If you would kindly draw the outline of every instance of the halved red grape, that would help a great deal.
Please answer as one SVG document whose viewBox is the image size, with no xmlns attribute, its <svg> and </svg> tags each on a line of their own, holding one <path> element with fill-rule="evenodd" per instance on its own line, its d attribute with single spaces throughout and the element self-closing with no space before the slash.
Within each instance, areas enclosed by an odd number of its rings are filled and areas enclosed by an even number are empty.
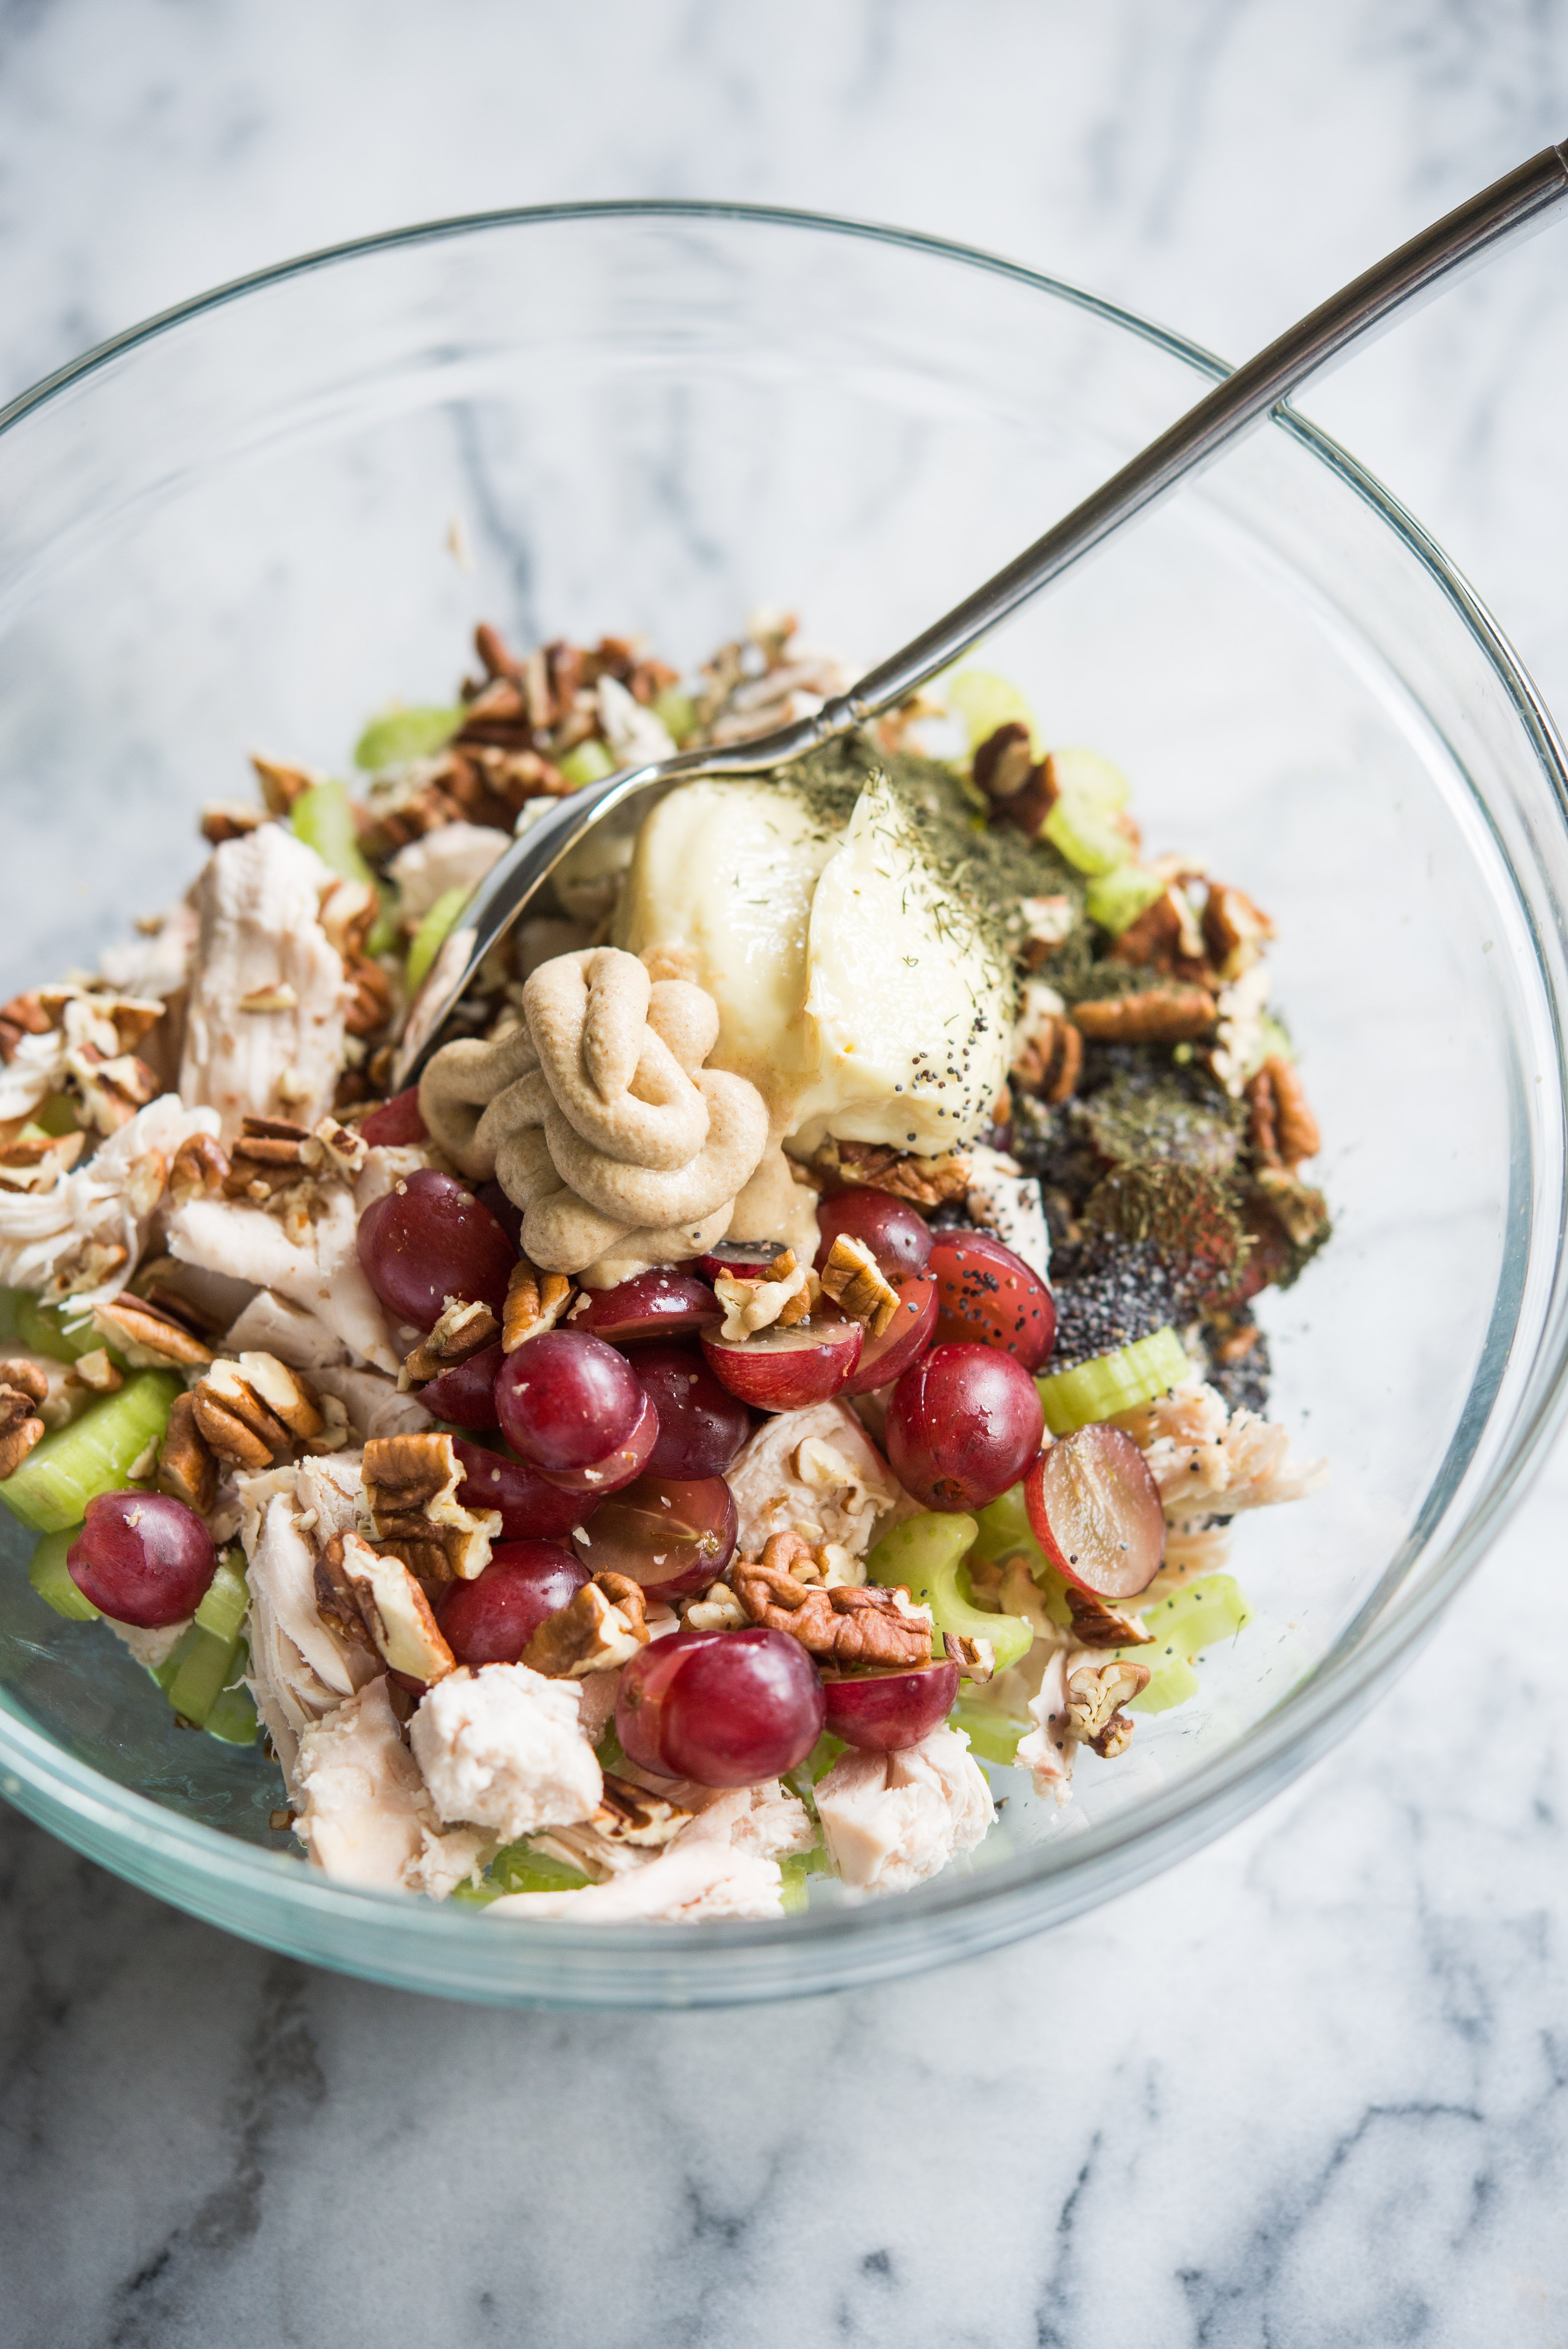
<svg viewBox="0 0 1568 2349">
<path fill-rule="evenodd" d="M 500 1511 L 502 1540 L 532 1539 L 552 1540 L 589 1521 L 599 1505 L 596 1495 L 567 1492 L 542 1477 L 535 1467 L 506 1452 L 492 1450 L 454 1435 L 453 1447 L 465 1473 L 456 1496 L 464 1509 Z"/>
<path fill-rule="evenodd" d="M 744 1242 L 724 1240 L 686 1267 L 711 1283 L 722 1274 L 736 1278 L 758 1278 L 776 1257 L 786 1252 L 786 1242 L 772 1240 Z"/>
<path fill-rule="evenodd" d="M 827 1731 L 851 1745 L 871 1751 L 897 1751 L 914 1744 L 946 1719 L 957 1696 L 959 1671 L 955 1662 L 939 1661 L 923 1666 L 823 1679 Z"/>
<path fill-rule="evenodd" d="M 1048 1358 L 1055 1342 L 1057 1315 L 1051 1291 L 1037 1273 L 994 1236 L 981 1231 L 953 1229 L 934 1235 L 929 1268 L 938 1279 L 940 1299 L 936 1343 L 981 1343 L 1014 1356 L 1028 1370 L 1036 1370 Z"/>
<path fill-rule="evenodd" d="M 886 1278 L 892 1279 L 924 1270 L 933 1249 L 933 1235 L 923 1217 L 907 1203 L 872 1189 L 848 1188 L 820 1203 L 817 1213 L 821 1242 L 815 1262 L 820 1272 L 835 1240 L 841 1233 L 857 1240 L 869 1249 Z"/>
<path fill-rule="evenodd" d="M 486 1432 L 500 1424 L 495 1400 L 495 1382 L 505 1358 L 499 1339 L 495 1343 L 418 1387 L 417 1399 L 436 1419 L 449 1423 Z"/>
<path fill-rule="evenodd" d="M 648 1475 L 690 1479 L 723 1476 L 748 1435 L 751 1423 L 747 1407 L 717 1380 L 698 1348 L 656 1342 L 635 1347 L 627 1355 L 633 1369 L 657 1410 L 660 1433 L 646 1464 Z"/>
<path fill-rule="evenodd" d="M 67 1553 L 67 1569 L 77 1588 L 106 1618 L 141 1629 L 162 1629 L 190 1617 L 205 1594 L 216 1570 L 217 1552 L 204 1521 L 188 1505 L 170 1496 L 133 1489 L 98 1495 L 87 1504 L 83 1529 Z"/>
<path fill-rule="evenodd" d="M 722 1475 L 698 1480 L 679 1480 L 645 1475 L 603 1501 L 581 1545 L 593 1570 L 619 1572 L 642 1584 L 651 1599 L 668 1599 L 707 1588 L 722 1574 L 734 1553 L 738 1533 L 738 1511 L 732 1493 Z"/>
<path fill-rule="evenodd" d="M 1158 1572 L 1163 1557 L 1165 1521 L 1159 1491 L 1144 1456 L 1127 1433 L 1097 1422 L 1079 1428 L 1050 1446 L 1035 1464 L 1025 1483 L 1025 1502 L 1031 1527 L 1048 1559 L 1071 1582 L 1088 1592 L 1113 1600 L 1132 1597 L 1146 1588 Z"/>
<path fill-rule="evenodd" d="M 846 1395 L 870 1393 L 893 1381 L 923 1355 L 934 1340 L 937 1327 L 939 1302 L 935 1277 L 927 1273 L 909 1276 L 894 1282 L 899 1297 L 898 1309 L 887 1328 L 879 1336 L 867 1332 L 858 1367 L 841 1392 Z"/>
<path fill-rule="evenodd" d="M 624 1487 L 645 1471 L 657 1439 L 658 1424 L 656 1406 L 645 1394 L 637 1419 L 626 1438 L 601 1458 L 582 1467 L 558 1470 L 541 1468 L 541 1475 L 568 1490 L 603 1496 Z"/>
<path fill-rule="evenodd" d="M 623 1670 L 616 1698 L 616 1732 L 627 1757 L 654 1773 L 719 1787 L 746 1785 L 791 1769 L 810 1754 L 824 1726 L 825 1702 L 821 1683 L 804 1647 L 787 1633 L 761 1626 L 733 1632 L 678 1632 L 642 1649 Z"/>
<path fill-rule="evenodd" d="M 626 1441 L 641 1417 L 646 1399 L 625 1358 L 597 1336 L 557 1328 L 528 1340 L 506 1356 L 495 1386 L 500 1423 L 514 1451 L 545 1471 L 573 1471 L 601 1461 Z"/>
<path fill-rule="evenodd" d="M 418 1107 L 418 1089 L 416 1085 L 398 1093 L 368 1112 L 359 1123 L 358 1132 L 368 1144 L 391 1146 L 409 1146 L 423 1143 L 429 1136 Z"/>
<path fill-rule="evenodd" d="M 433 1169 L 423 1167 L 398 1183 L 360 1216 L 356 1247 L 362 1268 L 380 1301 L 402 1321 L 428 1330 L 439 1317 L 448 1296 L 487 1304 L 500 1319 L 516 1252 L 495 1217 L 458 1180 Z"/>
<path fill-rule="evenodd" d="M 898 1480 L 930 1510 L 954 1512 L 982 1507 L 1019 1481 L 1037 1454 L 1044 1431 L 1044 1412 L 1032 1378 L 1016 1358 L 979 1344 L 939 1344 L 897 1381 L 886 1417 L 886 1452 Z"/>
<path fill-rule="evenodd" d="M 486 1206 L 504 1230 L 516 1251 L 521 1253 L 521 1228 L 523 1211 L 508 1195 L 498 1182 L 491 1180 L 480 1185 L 475 1195 L 481 1204 Z"/>
<path fill-rule="evenodd" d="M 438 1625 L 459 1663 L 472 1668 L 493 1662 L 517 1662 L 539 1625 L 570 1600 L 592 1571 L 565 1547 L 538 1539 L 498 1543 L 485 1569 L 476 1579 L 449 1583 L 436 1609 Z"/>
<path fill-rule="evenodd" d="M 716 1376 L 731 1392 L 758 1409 L 776 1413 L 829 1399 L 844 1388 L 859 1363 L 865 1336 L 861 1325 L 849 1319 L 819 1319 L 787 1329 L 770 1329 L 742 1341 L 727 1341 L 706 1330 L 700 1337 L 704 1353 Z"/>
<path fill-rule="evenodd" d="M 592 1334 L 617 1345 L 645 1339 L 678 1337 L 720 1322 L 724 1314 L 710 1287 L 693 1274 L 670 1268 L 655 1268 L 603 1290 L 584 1289 L 570 1318 L 570 1330 Z"/>
</svg>

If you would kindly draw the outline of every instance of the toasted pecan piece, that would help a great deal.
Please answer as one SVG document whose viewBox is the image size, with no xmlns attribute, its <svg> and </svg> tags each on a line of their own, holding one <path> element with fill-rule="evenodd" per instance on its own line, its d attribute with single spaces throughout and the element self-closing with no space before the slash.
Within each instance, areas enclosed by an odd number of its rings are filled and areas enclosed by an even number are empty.
<svg viewBox="0 0 1568 2349">
<path fill-rule="evenodd" d="M 191 1367 L 210 1365 L 214 1360 L 214 1351 L 165 1308 L 126 1291 L 94 1309 L 93 1326 L 135 1367 Z"/>
<path fill-rule="evenodd" d="M 1016 1042 L 1010 1074 L 1021 1091 L 1034 1094 L 1054 1105 L 1072 1097 L 1081 1072 L 1083 1057 L 1083 1037 L 1064 1012 L 1040 1015 Z"/>
<path fill-rule="evenodd" d="M 1222 980 L 1232 982 L 1258 959 L 1265 943 L 1275 936 L 1273 922 L 1241 891 L 1228 885 L 1215 884 L 1210 889 L 1202 921 L 1202 935 L 1210 955 Z"/>
<path fill-rule="evenodd" d="M 258 777 L 267 809 L 274 817 L 288 814 L 295 800 L 313 786 L 314 779 L 305 770 L 272 761 L 253 753 L 251 762 Z"/>
<path fill-rule="evenodd" d="M 170 1170 L 169 1187 L 171 1199 L 178 1206 L 193 1197 L 222 1191 L 230 1173 L 230 1160 L 214 1135 L 201 1133 L 188 1137 L 177 1149 Z"/>
<path fill-rule="evenodd" d="M 449 1298 L 432 1329 L 414 1348 L 404 1361 L 398 1384 L 403 1388 L 429 1380 L 467 1361 L 494 1342 L 499 1326 L 488 1304 Z"/>
<path fill-rule="evenodd" d="M 1258 1149 L 1258 1102 L 1254 1089 L 1261 1089 L 1268 1097 L 1267 1119 L 1272 1128 L 1275 1158 L 1293 1172 L 1301 1162 L 1316 1154 L 1321 1148 L 1321 1133 L 1295 1065 L 1281 1055 L 1271 1055 L 1247 1090 L 1253 1114 L 1253 1146 Z M 1267 1158 L 1270 1154 L 1259 1149 L 1259 1156 Z"/>
<path fill-rule="evenodd" d="M 183 1502 L 199 1515 L 206 1516 L 214 1505 L 217 1483 L 216 1459 L 197 1424 L 195 1399 L 189 1391 L 175 1399 L 160 1451 L 156 1480 L 159 1491 Z"/>
<path fill-rule="evenodd" d="M 456 1659 L 437 1623 L 428 1599 L 416 1577 L 397 1552 L 375 1548 L 354 1531 L 331 1542 L 334 1596 L 348 1586 L 371 1641 L 391 1670 L 429 1685 L 455 1670 Z"/>
<path fill-rule="evenodd" d="M 1084 1037 L 1094 1041 L 1131 1043 L 1149 1042 L 1170 1043 L 1198 1039 L 1211 1033 L 1218 1015 L 1214 998 L 1206 988 L 1192 984 L 1171 982 L 1119 996 L 1080 1002 L 1071 1009 L 1071 1019 Z"/>
<path fill-rule="evenodd" d="M 1119 1660 L 1099 1667 L 1081 1667 L 1068 1674 L 1067 1684 L 1067 1712 L 1069 1733 L 1107 1759 L 1124 1751 L 1133 1733 L 1133 1723 L 1120 1708 L 1145 1688 L 1150 1677 L 1150 1667 Z"/>
<path fill-rule="evenodd" d="M 297 1372 L 269 1353 L 243 1352 L 237 1361 L 216 1360 L 191 1391 L 196 1427 L 213 1453 L 239 1468 L 253 1472 L 287 1454 L 296 1443 L 322 1437 L 327 1427 L 314 1388 Z"/>
<path fill-rule="evenodd" d="M 365 1445 L 363 1475 L 366 1512 L 377 1547 L 398 1555 L 412 1572 L 428 1579 L 475 1578 L 490 1561 L 491 1543 L 500 1531 L 500 1511 L 468 1511 L 456 1497 L 465 1475 L 449 1433 L 433 1432 L 368 1440 Z"/>
<path fill-rule="evenodd" d="M 542 1271 L 525 1257 L 520 1257 L 510 1276 L 501 1324 L 502 1350 L 510 1354 L 527 1340 L 556 1326 L 574 1293 L 574 1283 L 564 1274 Z"/>
<path fill-rule="evenodd" d="M 913 1607 L 907 1589 L 808 1584 L 777 1565 L 742 1559 L 731 1570 L 734 1593 L 752 1622 L 790 1633 L 818 1660 L 841 1666 L 918 1664 L 931 1661 L 933 1624 L 929 1609 Z M 775 1535 L 765 1548 L 764 1557 L 786 1555 Z"/>
<path fill-rule="evenodd" d="M 546 1677 L 582 1677 L 595 1671 L 614 1669 L 626 1662 L 648 1640 L 643 1588 L 627 1577 L 606 1572 L 580 1587 L 569 1602 L 551 1615 L 535 1630 L 520 1661 Z"/>
<path fill-rule="evenodd" d="M 1109 1605 L 1097 1595 L 1067 1584 L 1065 1591 L 1075 1640 L 1085 1649 L 1117 1648 L 1150 1643 L 1154 1637 L 1137 1618 Z"/>
<path fill-rule="evenodd" d="M 926 1209 L 965 1197 L 969 1185 L 969 1163 L 961 1153 L 948 1153 L 934 1158 L 923 1158 L 883 1145 L 841 1141 L 830 1145 L 834 1168 L 842 1185 L 877 1189 Z"/>
<path fill-rule="evenodd" d="M 821 1288 L 851 1318 L 867 1326 L 872 1335 L 881 1337 L 894 1318 L 898 1308 L 898 1294 L 885 1277 L 870 1249 L 848 1233 L 836 1236 L 820 1275 Z"/>
<path fill-rule="evenodd" d="M 590 1824 L 604 1839 L 638 1847 L 657 1847 L 671 1842 L 693 1816 L 692 1812 L 639 1786 L 613 1772 L 603 1773 L 603 1793 L 600 1808 Z"/>
</svg>

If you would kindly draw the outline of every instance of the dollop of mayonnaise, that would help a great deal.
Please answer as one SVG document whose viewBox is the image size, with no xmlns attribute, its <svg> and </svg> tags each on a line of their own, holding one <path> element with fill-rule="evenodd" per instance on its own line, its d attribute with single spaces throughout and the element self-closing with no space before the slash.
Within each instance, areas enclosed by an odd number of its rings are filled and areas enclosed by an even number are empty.
<svg viewBox="0 0 1568 2349">
<path fill-rule="evenodd" d="M 883 777 L 871 778 L 841 830 L 820 818 L 806 796 L 784 781 L 694 781 L 667 795 L 644 823 L 616 920 L 616 942 L 637 955 L 656 947 L 676 952 L 720 1008 L 720 1033 L 709 1064 L 748 1078 L 768 1102 L 773 1134 L 797 1157 L 809 1156 L 829 1135 L 936 1155 L 984 1130 L 1006 1077 L 1014 1012 L 1013 975 L 950 899 L 899 799 Z"/>
</svg>

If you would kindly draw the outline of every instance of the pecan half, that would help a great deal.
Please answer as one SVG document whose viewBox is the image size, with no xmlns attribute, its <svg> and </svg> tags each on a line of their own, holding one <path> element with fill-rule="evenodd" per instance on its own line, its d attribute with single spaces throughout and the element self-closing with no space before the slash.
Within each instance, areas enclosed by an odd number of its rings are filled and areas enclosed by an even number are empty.
<svg viewBox="0 0 1568 2349">
<path fill-rule="evenodd" d="M 1232 982 L 1260 957 L 1264 943 L 1275 935 L 1273 923 L 1243 892 L 1224 885 L 1211 885 L 1202 922 L 1203 938 L 1222 981 Z"/>
<path fill-rule="evenodd" d="M 212 1509 L 216 1496 L 217 1471 L 215 1459 L 198 1425 L 194 1396 L 188 1392 L 175 1398 L 159 1455 L 156 1482 L 159 1491 L 180 1500 L 202 1516 Z"/>
<path fill-rule="evenodd" d="M 888 1281 L 870 1249 L 851 1235 L 841 1233 L 835 1238 L 820 1277 L 822 1289 L 850 1318 L 867 1326 L 872 1336 L 882 1336 L 898 1310 L 898 1293 Z"/>
<path fill-rule="evenodd" d="M 48 1380 L 35 1363 L 10 1360 L 0 1364 L 0 1479 L 11 1476 L 45 1433 L 45 1423 L 36 1409 L 47 1398 Z"/>
<path fill-rule="evenodd" d="M 306 771 L 272 761 L 253 753 L 251 762 L 258 777 L 268 811 L 276 817 L 287 814 L 297 798 L 313 787 L 314 779 Z"/>
<path fill-rule="evenodd" d="M 1204 936 L 1183 891 L 1172 884 L 1122 932 L 1109 949 L 1109 959 L 1138 966 L 1148 966 L 1184 982 L 1212 987 L 1217 982 L 1206 957 Z"/>
<path fill-rule="evenodd" d="M 734 1593 L 752 1622 L 789 1632 L 818 1659 L 842 1666 L 919 1664 L 931 1661 L 933 1624 L 929 1609 L 913 1607 L 904 1588 L 807 1584 L 776 1565 L 741 1559 L 731 1571 Z M 774 1548 L 781 1537 L 774 1536 L 765 1548 L 764 1560 Z"/>
<path fill-rule="evenodd" d="M 1020 722 L 1011 721 L 997 729 L 976 750 L 973 769 L 973 781 L 992 802 L 992 818 L 1011 823 L 1031 840 L 1037 839 L 1061 791 L 1050 755 L 1037 763 L 1033 761 L 1028 729 Z"/>
<path fill-rule="evenodd" d="M 0 1009 L 0 1057 L 8 1062 L 13 1059 L 23 1036 L 47 1034 L 55 1024 L 44 1009 L 36 991 L 30 991 L 14 998 Z"/>
<path fill-rule="evenodd" d="M 375 1550 L 357 1533 L 335 1537 L 331 1548 L 341 1545 L 340 1557 L 333 1561 L 352 1591 L 372 1643 L 391 1669 L 428 1684 L 442 1679 L 455 1669 L 455 1657 L 435 1620 L 429 1603 L 413 1572 L 395 1552 Z"/>
<path fill-rule="evenodd" d="M 574 1293 L 573 1281 L 562 1273 L 542 1271 L 525 1257 L 520 1257 L 510 1276 L 501 1327 L 502 1350 L 509 1354 L 529 1340 L 556 1326 Z"/>
<path fill-rule="evenodd" d="M 347 1034 L 363 1039 L 375 1033 L 386 1025 L 393 1011 L 393 990 L 390 978 L 379 964 L 365 957 L 351 962 L 345 975 L 353 997 L 344 1018 Z"/>
<path fill-rule="evenodd" d="M 624 1664 L 648 1640 L 643 1588 L 627 1577 L 605 1572 L 581 1587 L 566 1605 L 556 1610 L 535 1630 L 520 1661 L 546 1677 L 578 1677 Z"/>
<path fill-rule="evenodd" d="M 1111 1042 L 1174 1042 L 1197 1039 L 1211 1033 L 1218 1015 L 1214 998 L 1205 988 L 1173 982 L 1115 997 L 1080 1002 L 1071 1009 L 1072 1021 L 1089 1040 Z"/>
<path fill-rule="evenodd" d="M 208 1445 L 221 1458 L 243 1470 L 256 1471 L 290 1454 L 296 1441 L 317 1449 L 331 1448 L 329 1432 L 314 1388 L 297 1372 L 266 1352 L 242 1352 L 237 1361 L 216 1360 L 191 1391 L 195 1424 Z M 342 1444 L 346 1431 L 337 1431 L 336 1444 Z"/>
<path fill-rule="evenodd" d="M 400 1389 L 429 1380 L 465 1361 L 495 1341 L 499 1326 L 488 1304 L 449 1298 L 434 1326 L 406 1357 L 398 1381 Z"/>
<path fill-rule="evenodd" d="M 828 1161 L 844 1185 L 875 1188 L 926 1209 L 946 1203 L 964 1200 L 969 1187 L 970 1171 L 968 1160 L 960 1153 L 948 1153 L 934 1158 L 923 1158 L 882 1145 L 842 1141 L 829 1145 Z"/>
<path fill-rule="evenodd" d="M 1281 1055 L 1271 1055 L 1245 1090 L 1252 1116 L 1252 1140 L 1254 1153 L 1264 1164 L 1283 1164 L 1292 1172 L 1304 1160 L 1315 1155 L 1321 1148 L 1321 1133 L 1295 1065 Z"/>
<path fill-rule="evenodd" d="M 1064 1588 L 1074 1637 L 1078 1645 L 1090 1649 L 1119 1648 L 1151 1643 L 1154 1635 L 1146 1630 L 1139 1619 L 1109 1605 L 1096 1595 L 1067 1584 Z"/>
<path fill-rule="evenodd" d="M 377 1547 L 398 1555 L 413 1573 L 430 1579 L 475 1578 L 489 1562 L 492 1540 L 500 1533 L 500 1511 L 468 1511 L 456 1497 L 465 1475 L 449 1433 L 433 1433 L 371 1439 L 365 1444 L 363 1474 L 366 1512 Z"/>
<path fill-rule="evenodd" d="M 1083 1037 L 1064 1012 L 1041 1016 L 1028 1031 L 1016 1041 L 1010 1073 L 1021 1090 L 1055 1105 L 1071 1098 L 1082 1070 Z"/>
<path fill-rule="evenodd" d="M 1149 1667 L 1119 1660 L 1099 1667 L 1080 1667 L 1067 1677 L 1068 1721 L 1070 1733 L 1108 1759 L 1125 1750 L 1133 1733 L 1133 1723 L 1119 1708 L 1140 1692 L 1151 1678 Z"/>
<path fill-rule="evenodd" d="M 170 1170 L 169 1189 L 174 1205 L 185 1204 L 190 1198 L 222 1191 L 230 1174 L 230 1160 L 216 1138 L 204 1133 L 188 1137 L 177 1149 Z"/>
<path fill-rule="evenodd" d="M 211 1364 L 214 1351 L 164 1307 L 126 1291 L 94 1309 L 93 1325 L 135 1367 L 192 1367 Z"/>
</svg>

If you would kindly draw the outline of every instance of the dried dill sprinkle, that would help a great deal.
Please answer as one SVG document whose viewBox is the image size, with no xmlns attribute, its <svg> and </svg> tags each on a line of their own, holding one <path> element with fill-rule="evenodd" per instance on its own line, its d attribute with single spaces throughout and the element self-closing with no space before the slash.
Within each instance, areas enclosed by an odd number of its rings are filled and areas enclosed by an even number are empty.
<svg viewBox="0 0 1568 2349">
<path fill-rule="evenodd" d="M 1057 1335 L 1049 1367 L 1054 1371 L 1102 1356 L 1167 1326 L 1181 1327 L 1196 1318 L 1208 1282 L 1206 1267 L 1166 1255 L 1149 1241 L 1130 1241 L 1109 1232 L 1095 1232 L 1078 1240 L 1054 1248 L 1050 1274 L 1057 1311 Z"/>
</svg>

